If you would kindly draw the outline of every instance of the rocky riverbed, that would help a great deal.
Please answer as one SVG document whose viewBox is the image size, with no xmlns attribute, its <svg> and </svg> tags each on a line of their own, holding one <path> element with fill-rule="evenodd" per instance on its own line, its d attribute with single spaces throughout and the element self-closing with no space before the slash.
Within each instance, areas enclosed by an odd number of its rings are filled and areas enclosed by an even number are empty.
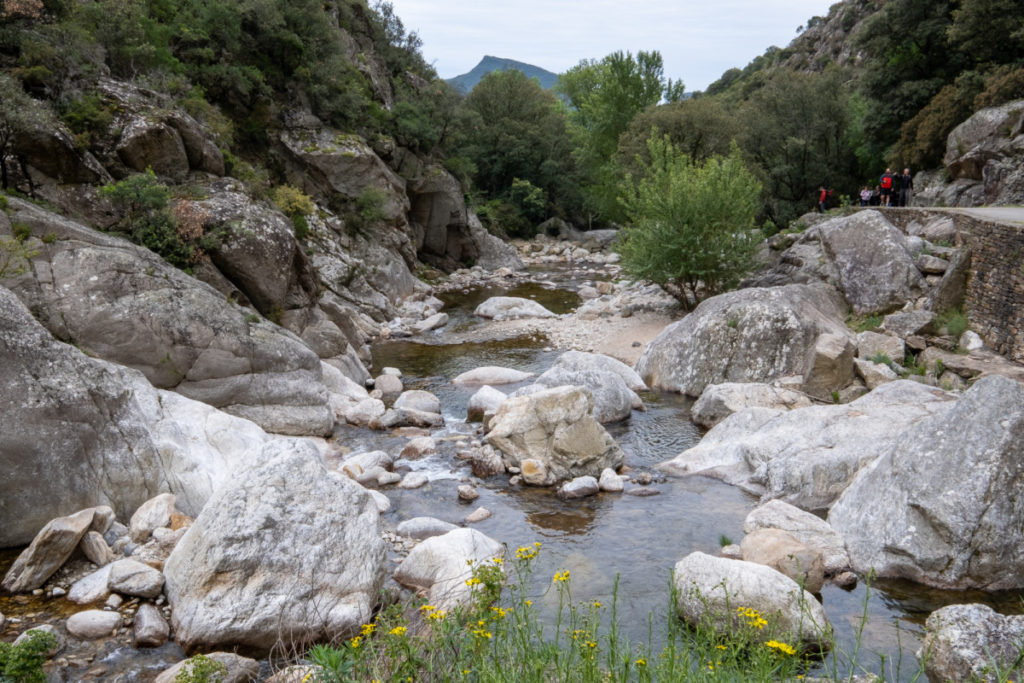
<svg viewBox="0 0 1024 683">
<path fill-rule="evenodd" d="M 63 365 L 107 377 L 107 394 L 126 381 L 137 389 L 117 410 L 121 420 L 142 435 L 159 478 L 127 498 L 111 488 L 108 505 L 91 505 L 59 518 L 38 508 L 25 522 L 52 520 L 26 551 L 0 558 L 7 595 L 0 599 L 5 641 L 45 622 L 62 635 L 62 648 L 48 664 L 57 680 L 153 680 L 188 650 L 240 650 L 253 660 L 222 655 L 241 679 L 271 679 L 281 644 L 345 637 L 371 618 L 381 590 L 397 596 L 418 589 L 440 604 L 460 603 L 466 561 L 484 561 L 509 547 L 544 542 L 533 595 L 542 603 L 553 572 L 571 570 L 576 597 L 609 600 L 617 576 L 624 628 L 633 637 L 644 637 L 648 614 L 664 610 L 671 568 L 680 594 L 705 599 L 680 603 L 680 618 L 693 620 L 724 580 L 750 607 L 782 615 L 798 600 L 813 600 L 815 632 L 792 613 L 787 622 L 814 646 L 833 629 L 840 649 L 852 649 L 864 600 L 869 614 L 863 645 L 891 657 L 897 627 L 922 637 L 941 654 L 951 628 L 988 629 L 976 652 L 1005 648 L 1017 622 L 979 609 L 946 620 L 928 615 L 953 602 L 984 602 L 1006 611 L 1019 588 L 1020 511 L 1014 505 L 1021 432 L 1021 369 L 976 345 L 969 332 L 953 336 L 927 302 L 955 285 L 886 219 L 871 215 L 841 219 L 774 241 L 756 286 L 714 298 L 686 317 L 658 287 L 623 280 L 614 257 L 600 247 L 547 239 L 516 245 L 528 269 L 459 270 L 433 289 L 412 294 L 376 332 L 372 386 L 326 363 L 320 371 L 333 427 L 327 438 L 273 436 L 247 420 L 148 385 L 141 377 L 85 357 L 39 331 L 33 344 L 47 368 Z M 871 272 L 848 231 L 888 245 L 901 274 Z M 932 680 L 956 677 L 976 663 L 966 654 L 935 656 L 944 668 L 927 671 Z M 11 296 L 2 301 L 9 328 L 36 329 L 24 309 Z M 868 317 L 895 303 L 902 308 L 859 333 L 849 307 Z M 883 579 L 869 596 L 860 580 L 873 571 Z M 954 264 L 955 250 L 934 258 Z M 10 528 L 8 542 L 28 536 Z"/>
</svg>

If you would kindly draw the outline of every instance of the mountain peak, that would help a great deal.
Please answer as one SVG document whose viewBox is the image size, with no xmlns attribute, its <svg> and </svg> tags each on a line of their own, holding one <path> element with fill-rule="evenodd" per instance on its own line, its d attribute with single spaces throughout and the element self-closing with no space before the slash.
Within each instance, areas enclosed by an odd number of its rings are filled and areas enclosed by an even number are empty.
<svg viewBox="0 0 1024 683">
<path fill-rule="evenodd" d="M 537 78 L 544 89 L 549 89 L 553 88 L 558 79 L 558 75 L 543 68 L 513 59 L 486 55 L 470 72 L 445 80 L 457 90 L 464 93 L 469 93 L 485 75 L 494 71 L 520 70 L 529 78 Z"/>
</svg>

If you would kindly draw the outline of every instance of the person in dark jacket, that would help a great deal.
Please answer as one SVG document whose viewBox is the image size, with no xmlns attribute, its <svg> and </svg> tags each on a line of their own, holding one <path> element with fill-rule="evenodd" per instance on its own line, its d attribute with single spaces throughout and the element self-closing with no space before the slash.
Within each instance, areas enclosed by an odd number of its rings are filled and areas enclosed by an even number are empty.
<svg viewBox="0 0 1024 683">
<path fill-rule="evenodd" d="M 905 168 L 902 175 L 900 177 L 900 193 L 899 206 L 909 206 L 912 197 L 913 183 L 913 179 L 909 168 Z"/>
</svg>

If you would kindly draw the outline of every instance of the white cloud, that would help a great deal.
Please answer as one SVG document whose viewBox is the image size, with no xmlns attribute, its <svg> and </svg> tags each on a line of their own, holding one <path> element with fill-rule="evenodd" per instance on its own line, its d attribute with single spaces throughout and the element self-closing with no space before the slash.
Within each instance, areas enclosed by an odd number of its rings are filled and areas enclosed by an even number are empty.
<svg viewBox="0 0 1024 683">
<path fill-rule="evenodd" d="M 773 44 L 784 48 L 796 35 L 796 28 L 813 16 L 827 14 L 830 0 L 690 0 L 671 2 L 648 0 L 525 0 L 513 1 L 487 0 L 464 1 L 390 0 L 408 30 L 416 30 L 424 42 L 423 53 L 428 62 L 433 62 L 442 78 L 468 72 L 486 54 L 523 61 L 560 73 L 584 59 L 598 59 L 616 50 L 659 50 L 664 57 L 666 77 L 684 80 L 688 89 L 703 89 L 730 67 L 742 67 Z"/>
</svg>

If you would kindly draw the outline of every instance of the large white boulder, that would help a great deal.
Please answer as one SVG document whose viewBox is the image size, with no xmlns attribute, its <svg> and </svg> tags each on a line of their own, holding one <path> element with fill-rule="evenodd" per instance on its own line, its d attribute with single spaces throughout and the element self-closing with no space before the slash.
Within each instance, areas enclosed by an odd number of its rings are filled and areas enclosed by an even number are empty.
<svg viewBox="0 0 1024 683">
<path fill-rule="evenodd" d="M 957 604 L 942 608 L 929 615 L 925 625 L 926 635 L 918 655 L 929 681 L 940 683 L 948 681 L 982 681 L 986 683 L 1007 680 L 1017 680 L 1024 672 L 1024 668 L 1018 660 L 1024 636 L 1024 616 L 1018 615 L 1005 616 L 997 613 L 988 606 L 979 604 Z M 1003 677 L 997 677 L 996 669 L 1004 671 Z"/>
<path fill-rule="evenodd" d="M 505 549 L 500 543 L 473 529 L 459 528 L 437 536 L 426 538 L 413 549 L 395 572 L 394 577 L 401 584 L 419 590 L 427 590 L 429 603 L 445 611 L 456 607 L 468 605 L 472 597 L 472 587 L 465 582 L 471 577 L 475 567 L 503 557 Z"/>
<path fill-rule="evenodd" d="M 852 380 L 855 337 L 845 324 L 845 306 L 837 292 L 826 284 L 744 289 L 709 298 L 683 319 L 670 325 L 648 344 L 635 369 L 650 387 L 698 397 L 709 385 L 727 382 L 768 382 L 796 375 L 803 376 L 803 391 L 821 398 L 830 398 L 833 390 L 841 389 Z"/>
<path fill-rule="evenodd" d="M 525 482 L 535 485 L 551 485 L 559 481 L 582 476 L 599 477 L 604 468 L 618 469 L 624 463 L 624 454 L 609 434 L 592 415 L 593 402 L 588 392 L 580 387 L 556 387 L 524 396 L 512 397 L 502 403 L 490 424 L 491 428 L 485 439 L 501 452 L 507 467 L 520 467 Z"/>
<path fill-rule="evenodd" d="M 658 467 L 676 475 L 699 474 L 717 477 L 770 499 L 778 498 L 804 509 L 812 510 L 828 508 L 850 483 L 861 468 L 875 460 L 895 442 L 904 439 L 908 427 L 927 417 L 947 412 L 953 405 L 954 395 L 907 379 L 882 385 L 874 391 L 848 404 L 816 406 L 789 411 L 755 408 L 745 409 L 728 417 L 707 433 L 700 443 Z"/>
<path fill-rule="evenodd" d="M 553 366 L 534 380 L 536 385 L 546 388 L 561 386 L 583 386 L 590 392 L 594 402 L 594 417 L 601 423 L 615 422 L 628 418 L 634 408 L 643 409 L 643 402 L 634 391 L 647 388 L 637 373 L 620 361 L 605 355 L 570 351 L 561 355 Z"/>
<path fill-rule="evenodd" d="M 781 410 L 810 407 L 812 404 L 810 399 L 802 393 L 781 387 L 762 383 L 742 383 L 728 382 L 708 386 L 691 408 L 691 417 L 693 421 L 707 428 L 713 427 L 730 415 L 747 407 L 760 407 Z"/>
<path fill-rule="evenodd" d="M 547 309 L 539 303 L 530 299 L 500 296 L 490 298 L 478 305 L 474 312 L 475 316 L 497 320 L 506 320 L 524 318 L 555 318 L 556 314 Z"/>
<path fill-rule="evenodd" d="M 673 579 L 679 597 L 677 608 L 679 616 L 690 625 L 708 627 L 726 633 L 750 619 L 738 609 L 753 610 L 768 623 L 759 631 L 765 641 L 771 638 L 784 640 L 798 649 L 826 649 L 831 639 L 831 626 L 820 603 L 792 579 L 765 565 L 711 556 L 695 551 L 675 564 Z"/>
<path fill-rule="evenodd" d="M 369 619 L 384 577 L 385 546 L 381 537 L 378 507 L 366 490 L 339 474 L 330 474 L 311 445 L 239 474 L 234 481 L 216 492 L 165 562 L 166 593 L 173 608 L 172 616 L 176 642 L 187 648 L 201 644 L 207 647 L 236 646 L 265 651 L 284 640 L 285 645 L 348 637 Z"/>
<path fill-rule="evenodd" d="M 881 577 L 905 578 L 943 588 L 1015 589 L 1024 586 L 1024 510 L 1018 501 L 1024 478 L 1024 384 L 999 376 L 989 376 L 980 379 L 944 412 L 919 421 L 886 448 L 877 450 L 878 458 L 858 476 L 830 510 L 829 523 L 844 538 L 854 567 L 859 571 L 873 570 Z"/>
</svg>

